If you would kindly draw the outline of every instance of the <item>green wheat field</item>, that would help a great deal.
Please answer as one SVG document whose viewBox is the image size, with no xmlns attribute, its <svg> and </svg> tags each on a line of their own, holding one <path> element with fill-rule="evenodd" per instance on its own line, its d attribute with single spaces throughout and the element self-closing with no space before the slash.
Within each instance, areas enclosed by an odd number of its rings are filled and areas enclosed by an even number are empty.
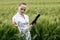
<svg viewBox="0 0 60 40">
<path fill-rule="evenodd" d="M 26 2 L 27 4 L 27 9 L 26 13 L 29 17 L 30 21 L 30 24 L 36 16 L 37 13 L 40 13 L 41 15 L 39 19 L 37 20 L 37 24 L 33 26 L 32 31 L 31 29 L 31 34 L 32 40 L 60 40 L 60 0 L 0 0 L 0 40 L 20 40 L 20 38 L 18 28 L 14 27 L 12 24 L 12 18 L 17 12 L 18 4 L 22 2 Z M 21 39 L 24 40 L 26 39 Z"/>
</svg>

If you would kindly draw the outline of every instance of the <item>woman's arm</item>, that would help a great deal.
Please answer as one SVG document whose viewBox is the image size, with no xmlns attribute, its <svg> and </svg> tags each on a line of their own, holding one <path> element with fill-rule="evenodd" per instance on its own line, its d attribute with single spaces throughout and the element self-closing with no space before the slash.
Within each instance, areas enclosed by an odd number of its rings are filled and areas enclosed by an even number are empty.
<svg viewBox="0 0 60 40">
<path fill-rule="evenodd" d="M 14 25 L 12 26 L 18 27 L 17 23 L 15 22 L 11 23 Z"/>
<path fill-rule="evenodd" d="M 34 25 L 30 25 L 29 28 L 31 30 L 33 26 Z"/>
</svg>

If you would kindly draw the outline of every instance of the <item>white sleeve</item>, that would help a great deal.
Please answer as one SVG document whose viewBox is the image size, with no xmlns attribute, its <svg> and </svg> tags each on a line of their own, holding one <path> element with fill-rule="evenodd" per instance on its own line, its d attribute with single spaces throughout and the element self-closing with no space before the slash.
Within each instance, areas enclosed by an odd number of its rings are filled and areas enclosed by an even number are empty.
<svg viewBox="0 0 60 40">
<path fill-rule="evenodd" d="M 29 16 L 27 16 L 28 23 L 30 24 L 29 21 Z"/>
<path fill-rule="evenodd" d="M 28 17 L 28 22 L 30 28 L 29 16 Z"/>
<path fill-rule="evenodd" d="M 15 17 L 12 18 L 12 23 L 16 22 L 17 24 L 17 21 Z"/>
</svg>

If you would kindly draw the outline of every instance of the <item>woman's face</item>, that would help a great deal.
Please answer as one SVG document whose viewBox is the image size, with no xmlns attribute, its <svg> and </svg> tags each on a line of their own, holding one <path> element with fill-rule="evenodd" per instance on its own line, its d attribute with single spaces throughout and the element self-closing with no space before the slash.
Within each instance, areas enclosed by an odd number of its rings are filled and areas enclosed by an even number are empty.
<svg viewBox="0 0 60 40">
<path fill-rule="evenodd" d="M 23 13 L 27 10 L 26 9 L 27 6 L 22 4 L 22 6 L 21 4 L 18 8 L 19 12 Z"/>
</svg>

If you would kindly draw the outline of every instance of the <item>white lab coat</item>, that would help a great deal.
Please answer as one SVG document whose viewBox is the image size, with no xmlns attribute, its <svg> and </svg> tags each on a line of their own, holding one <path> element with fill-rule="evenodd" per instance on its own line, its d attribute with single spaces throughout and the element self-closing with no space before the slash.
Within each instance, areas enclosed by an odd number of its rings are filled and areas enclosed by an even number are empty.
<svg viewBox="0 0 60 40">
<path fill-rule="evenodd" d="M 25 14 L 24 13 L 25 20 L 17 11 L 17 14 L 13 16 L 12 21 L 12 22 L 16 22 L 18 26 L 18 28 L 21 34 L 20 36 L 22 36 L 26 35 L 26 40 L 31 40 L 31 37 L 29 27 L 29 17 Z"/>
</svg>

